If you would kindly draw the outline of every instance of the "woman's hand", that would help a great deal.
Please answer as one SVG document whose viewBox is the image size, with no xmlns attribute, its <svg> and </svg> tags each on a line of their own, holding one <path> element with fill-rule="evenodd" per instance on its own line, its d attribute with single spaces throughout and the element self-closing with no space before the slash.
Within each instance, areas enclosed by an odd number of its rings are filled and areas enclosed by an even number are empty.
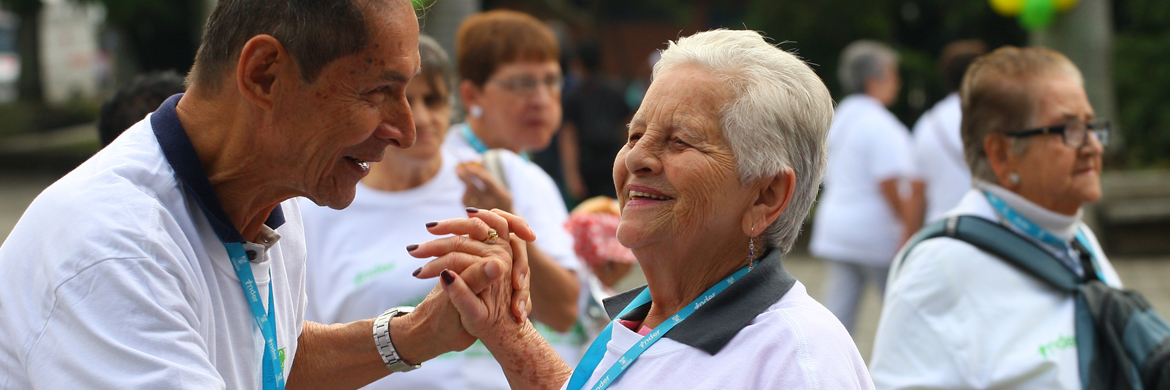
<svg viewBox="0 0 1170 390">
<path fill-rule="evenodd" d="M 512 209 L 512 197 L 508 188 L 495 178 L 480 164 L 467 163 L 469 164 L 459 164 L 456 168 L 456 172 L 459 177 L 466 185 L 466 190 L 462 199 L 464 204 L 469 207 L 474 207 L 482 209 L 498 209 L 510 213 Z M 508 237 L 501 233 L 501 238 Z"/>
<path fill-rule="evenodd" d="M 455 236 L 439 239 L 407 248 L 411 255 L 419 258 L 438 257 L 415 271 L 418 278 L 434 278 L 446 270 L 458 275 L 474 294 L 480 294 L 497 283 L 506 286 L 512 313 L 519 322 L 525 320 L 530 310 L 529 269 L 525 247 L 518 251 L 512 241 L 522 242 L 535 240 L 535 235 L 523 219 L 500 210 L 484 211 L 468 207 L 468 214 L 471 218 L 446 220 L 428 225 L 428 230 L 436 235 L 451 234 Z M 492 229 L 496 235 L 495 241 L 490 240 Z M 502 275 L 511 275 L 509 279 L 503 279 Z"/>
</svg>

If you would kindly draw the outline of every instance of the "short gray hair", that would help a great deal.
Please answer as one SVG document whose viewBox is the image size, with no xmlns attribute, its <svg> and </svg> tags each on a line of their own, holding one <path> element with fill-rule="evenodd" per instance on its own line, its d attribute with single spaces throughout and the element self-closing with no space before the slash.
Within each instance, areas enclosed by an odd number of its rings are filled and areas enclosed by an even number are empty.
<svg viewBox="0 0 1170 390">
<path fill-rule="evenodd" d="M 992 168 L 984 147 L 984 140 L 993 134 L 1022 130 L 1036 125 L 1040 109 L 1037 91 L 1051 76 L 1064 74 L 1076 79 L 1078 83 L 1083 84 L 1083 78 L 1080 72 L 1070 60 L 1059 52 L 1041 47 L 1022 48 L 1005 46 L 975 60 L 970 66 L 964 77 L 960 90 L 962 105 L 961 135 L 964 145 L 965 157 L 974 178 L 994 183 L 999 181 Z M 1026 139 L 1009 138 L 1011 154 L 1019 155 L 1025 152 L 1030 142 Z"/>
<path fill-rule="evenodd" d="M 886 77 L 887 66 L 896 65 L 899 59 L 898 54 L 888 46 L 880 42 L 869 40 L 858 40 L 849 44 L 842 52 L 838 69 L 838 76 L 840 84 L 846 94 L 861 93 L 865 92 L 866 81 L 872 78 Z"/>
<path fill-rule="evenodd" d="M 721 110 L 720 127 L 735 156 L 740 180 L 745 183 L 776 175 L 786 169 L 792 169 L 796 177 L 794 196 L 787 208 L 764 232 L 766 246 L 789 252 L 818 192 L 827 162 L 827 136 L 833 113 L 833 103 L 829 92 L 820 78 L 801 59 L 770 44 L 757 32 L 719 29 L 695 34 L 670 43 L 653 70 L 655 78 L 679 65 L 689 64 L 703 67 L 725 81 L 735 95 Z"/>
</svg>

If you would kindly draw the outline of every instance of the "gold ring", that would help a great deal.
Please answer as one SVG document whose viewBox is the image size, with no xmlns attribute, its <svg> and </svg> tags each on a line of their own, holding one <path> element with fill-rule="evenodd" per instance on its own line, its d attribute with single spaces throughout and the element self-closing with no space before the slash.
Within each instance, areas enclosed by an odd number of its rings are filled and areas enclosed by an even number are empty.
<svg viewBox="0 0 1170 390">
<path fill-rule="evenodd" d="M 487 244 L 493 244 L 497 242 L 498 234 L 496 230 L 494 229 L 489 228 L 488 235 L 488 237 L 481 242 L 483 242 Z"/>
</svg>

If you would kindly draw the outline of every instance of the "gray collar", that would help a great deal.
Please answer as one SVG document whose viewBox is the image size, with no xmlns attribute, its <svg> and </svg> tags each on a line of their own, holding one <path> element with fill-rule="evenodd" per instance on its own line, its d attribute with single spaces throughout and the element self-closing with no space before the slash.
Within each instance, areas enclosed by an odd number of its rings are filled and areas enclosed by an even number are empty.
<svg viewBox="0 0 1170 390">
<path fill-rule="evenodd" d="M 668 332 L 663 336 L 676 341 L 702 350 L 714 356 L 741 330 L 754 318 L 779 300 L 795 284 L 796 279 L 783 268 L 781 259 L 783 255 L 780 250 L 771 250 L 754 269 L 714 298 Z M 603 303 L 608 315 L 612 318 L 621 312 L 646 287 L 645 285 L 606 299 Z M 631 321 L 641 321 L 647 315 L 650 305 L 646 304 L 631 311 L 621 319 Z"/>
</svg>

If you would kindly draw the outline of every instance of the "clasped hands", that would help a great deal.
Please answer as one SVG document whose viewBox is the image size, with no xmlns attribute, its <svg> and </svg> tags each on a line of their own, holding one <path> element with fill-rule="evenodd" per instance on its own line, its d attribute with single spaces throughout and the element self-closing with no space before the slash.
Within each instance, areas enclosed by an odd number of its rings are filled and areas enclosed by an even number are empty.
<svg viewBox="0 0 1170 390">
<path fill-rule="evenodd" d="M 417 258 L 436 257 L 416 271 L 415 277 L 423 279 L 438 277 L 442 280 L 410 316 L 412 321 L 424 325 L 436 347 L 446 351 L 459 351 L 467 348 L 478 338 L 490 343 L 521 331 L 527 324 L 527 316 L 531 310 L 526 242 L 535 241 L 535 234 L 522 218 L 498 209 L 489 211 L 468 208 L 468 218 L 445 220 L 429 224 L 427 229 L 431 234 L 451 236 L 408 247 L 408 253 Z M 494 229 L 500 238 L 491 244 L 485 242 L 490 236 L 490 229 Z M 434 356 L 422 356 L 427 359 Z"/>
</svg>

